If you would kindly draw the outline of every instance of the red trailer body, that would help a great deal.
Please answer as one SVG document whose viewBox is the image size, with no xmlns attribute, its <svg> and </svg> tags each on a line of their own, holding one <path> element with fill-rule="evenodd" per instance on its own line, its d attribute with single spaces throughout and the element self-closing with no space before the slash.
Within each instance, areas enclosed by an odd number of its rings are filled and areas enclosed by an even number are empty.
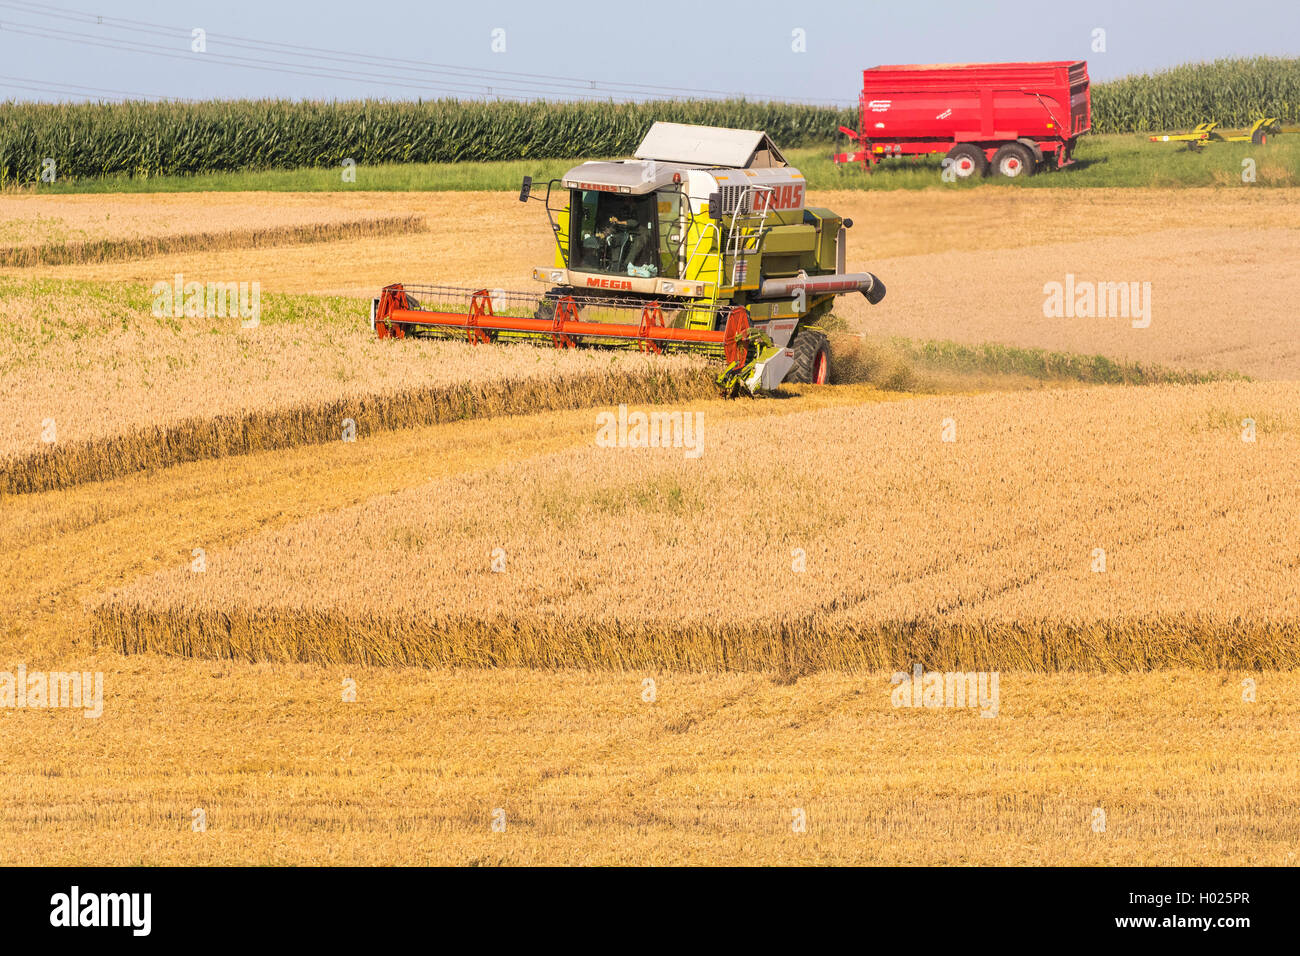
<svg viewBox="0 0 1300 956">
<path fill-rule="evenodd" d="M 836 162 L 861 162 L 867 167 L 889 156 L 945 153 L 952 159 L 953 173 L 962 178 L 986 173 L 990 167 L 1007 176 L 1032 174 L 1039 166 L 1062 167 L 1072 162 L 1072 152 L 1078 136 L 1090 129 L 1091 112 L 1089 79 L 1085 60 L 1017 63 L 878 66 L 863 71 L 859 130 L 840 128 L 858 143 L 856 152 L 835 154 Z"/>
</svg>

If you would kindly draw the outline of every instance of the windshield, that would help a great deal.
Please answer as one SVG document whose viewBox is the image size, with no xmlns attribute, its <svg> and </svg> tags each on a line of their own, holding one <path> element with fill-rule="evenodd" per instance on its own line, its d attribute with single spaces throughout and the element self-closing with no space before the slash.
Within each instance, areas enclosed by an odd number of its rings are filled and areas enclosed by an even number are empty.
<svg viewBox="0 0 1300 956">
<path fill-rule="evenodd" d="M 570 242 L 571 254 L 570 269 L 647 278 L 659 275 L 656 233 L 657 202 L 655 193 L 633 196 L 594 190 L 573 190 L 571 204 L 578 226 Z"/>
</svg>

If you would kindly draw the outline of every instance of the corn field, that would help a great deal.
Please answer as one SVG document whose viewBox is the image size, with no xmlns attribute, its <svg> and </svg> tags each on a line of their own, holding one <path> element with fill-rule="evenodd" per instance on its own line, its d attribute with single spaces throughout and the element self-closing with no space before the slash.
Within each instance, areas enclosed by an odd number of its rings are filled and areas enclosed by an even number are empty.
<svg viewBox="0 0 1300 956">
<path fill-rule="evenodd" d="M 610 156 L 629 154 L 654 120 L 763 129 L 786 148 L 829 142 L 841 124 L 857 127 L 856 109 L 740 100 L 684 100 L 604 103 L 546 102 L 416 101 L 291 102 L 271 100 L 60 105 L 7 103 L 0 106 L 0 184 L 37 182 L 45 158 L 55 159 L 59 179 L 123 174 L 138 177 L 242 170 L 337 167 L 347 158 L 359 164 L 448 162 Z M 1263 111 L 1289 122 L 1300 121 L 1300 59 L 1260 57 L 1181 66 L 1168 71 L 1093 84 L 1094 129 L 1099 132 L 1125 132 L 1187 127 L 1211 118 L 1227 126 L 1247 124 Z"/>
<path fill-rule="evenodd" d="M 1187 64 L 1153 74 L 1128 77 L 1093 86 L 1093 128 L 1097 133 L 1159 131 L 1192 128 L 1198 123 L 1214 120 L 1226 128 L 1245 128 L 1262 116 L 1277 117 L 1284 125 L 1300 122 L 1300 58 L 1259 57 L 1248 59 L 1227 59 L 1201 64 Z"/>
<path fill-rule="evenodd" d="M 338 166 L 347 158 L 359 164 L 449 162 L 615 155 L 631 152 L 654 120 L 766 129 L 783 146 L 828 140 L 848 114 L 813 106 L 733 101 L 683 101 L 628 103 L 531 103 L 440 100 L 423 102 L 365 101 L 336 103 L 272 101 L 58 105 L 7 104 L 0 106 L 0 181 L 29 182 L 37 180 L 45 157 L 55 158 L 59 178 L 120 174 L 151 176 L 239 170 Z"/>
</svg>

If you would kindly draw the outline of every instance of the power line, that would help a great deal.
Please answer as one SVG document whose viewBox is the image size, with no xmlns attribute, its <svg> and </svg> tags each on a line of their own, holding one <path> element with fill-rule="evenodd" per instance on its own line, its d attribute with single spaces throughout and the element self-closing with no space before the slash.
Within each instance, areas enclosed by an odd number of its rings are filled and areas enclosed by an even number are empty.
<svg viewBox="0 0 1300 956">
<path fill-rule="evenodd" d="M 13 90 L 50 94 L 64 98 L 86 95 L 83 91 L 72 91 L 65 89 L 57 89 L 45 86 L 13 82 L 0 81 L 0 89 Z M 126 102 L 128 98 L 115 95 L 99 98 L 103 100 L 108 100 L 118 102 Z M 22 102 L 31 102 L 29 99 Z"/>
<path fill-rule="evenodd" d="M 11 82 L 0 82 L 0 87 L 9 88 L 23 88 L 65 95 L 76 95 L 86 92 L 105 94 L 111 94 L 113 98 L 127 97 L 154 100 L 165 100 L 169 97 L 154 94 L 101 88 L 76 84 L 70 84 L 19 77 L 0 75 L 0 81 L 13 81 Z"/>
<path fill-rule="evenodd" d="M 359 60 L 382 64 L 384 75 L 352 70 L 348 77 L 365 82 L 419 89 L 434 88 L 456 92 L 516 99 L 523 97 L 497 91 L 536 96 L 545 93 L 584 99 L 608 99 L 595 91 L 623 95 L 695 94 L 710 97 L 733 97 L 739 94 L 706 89 L 592 80 L 542 74 L 471 68 L 435 63 L 420 66 L 418 60 L 394 62 L 391 58 L 340 50 L 209 33 L 225 45 L 314 61 L 326 59 L 348 62 Z M 190 39 L 189 30 L 128 18 L 95 15 L 67 8 L 20 2 L 0 2 L 1 6 L 24 13 L 62 20 L 73 19 L 124 31 L 149 34 L 174 39 Z M 123 50 L 190 59 L 193 54 L 178 54 L 165 47 L 117 37 L 98 42 L 90 35 L 44 28 L 64 39 Z M 263 61 L 275 66 L 265 66 L 247 57 L 209 53 L 204 55 L 236 66 L 315 77 L 336 78 L 339 73 L 322 73 L 312 65 L 274 60 Z M 446 75 L 454 79 L 477 81 L 473 86 L 443 80 L 418 86 L 395 81 L 392 73 Z M 836 107 L 849 101 L 818 101 Z M 35 23 L 19 25 L 42 30 Z M 780 97 L 756 97 L 776 100 Z"/>
<path fill-rule="evenodd" d="M 589 90 L 603 85 L 635 87 L 635 84 L 605 83 L 506 71 L 479 70 L 443 64 L 431 64 L 427 67 L 405 65 L 406 61 L 396 62 L 387 57 L 270 41 L 264 41 L 221 34 L 211 34 L 224 44 L 259 51 L 272 50 L 283 55 L 316 60 L 324 59 L 363 60 L 379 63 L 387 71 L 444 74 L 449 73 L 455 78 L 482 79 L 484 75 L 527 78 L 520 81 L 533 85 L 537 79 L 555 80 L 551 87 L 571 87 Z M 8 7 L 24 13 L 60 19 L 78 18 L 114 29 L 125 30 L 176 39 L 187 40 L 192 38 L 188 30 L 124 18 L 95 16 L 61 8 L 43 7 L 21 2 L 1 2 L 0 6 Z M 661 87 L 665 90 L 690 91 L 683 88 Z M 139 26 L 118 26 L 118 24 L 135 24 Z"/>
<path fill-rule="evenodd" d="M 426 93 L 437 90 L 465 94 L 517 99 L 523 98 L 515 94 L 522 93 L 536 97 L 539 91 L 516 87 L 467 86 L 463 84 L 401 82 L 392 78 L 348 71 L 332 70 L 328 72 L 300 68 L 300 64 L 208 52 L 200 54 L 174 52 L 165 47 L 131 40 L 109 39 L 98 39 L 90 35 L 27 23 L 0 23 L 0 31 L 44 39 L 65 39 L 75 43 L 121 51 L 142 53 L 153 56 L 236 66 L 270 72 L 329 79 L 346 78 L 359 82 L 417 90 Z M 583 99 L 604 99 L 587 95 Z"/>
<path fill-rule="evenodd" d="M 552 75 L 464 67 L 448 64 L 429 63 L 425 66 L 399 66 L 388 57 L 273 41 L 255 40 L 250 38 L 215 34 L 228 44 L 256 49 L 277 48 L 281 52 L 294 56 L 315 56 L 326 54 L 352 59 L 360 58 L 382 63 L 386 69 L 400 69 L 410 72 L 454 73 L 476 78 L 486 75 L 520 78 L 520 82 L 552 81 L 552 85 L 570 86 L 576 89 L 623 88 L 637 92 L 652 90 L 676 93 L 694 93 L 712 96 L 736 96 L 733 92 L 697 88 L 592 80 Z M 104 17 L 64 8 L 19 1 L 0 4 L 25 12 L 58 18 L 59 14 L 120 29 L 130 29 L 170 37 L 183 37 L 188 35 L 184 29 L 128 18 Z M 116 27 L 115 24 L 128 24 L 134 26 Z M 775 100 L 781 97 L 755 97 Z M 305 53 L 290 52 L 300 50 Z"/>
</svg>

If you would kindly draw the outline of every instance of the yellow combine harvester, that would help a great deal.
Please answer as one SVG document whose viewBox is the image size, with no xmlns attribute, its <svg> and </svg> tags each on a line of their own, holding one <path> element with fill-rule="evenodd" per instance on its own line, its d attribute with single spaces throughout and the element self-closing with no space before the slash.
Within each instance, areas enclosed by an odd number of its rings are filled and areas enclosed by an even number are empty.
<svg viewBox="0 0 1300 956">
<path fill-rule="evenodd" d="M 885 296 L 885 286 L 873 273 L 845 271 L 846 231 L 853 223 L 828 209 L 806 205 L 806 181 L 763 132 L 655 122 L 631 160 L 584 162 L 547 184 L 543 198 L 526 177 L 519 198 L 544 200 L 556 247 L 554 264 L 534 269 L 533 278 L 552 287 L 542 294 L 401 284 L 387 286 L 373 305 L 372 322 L 379 337 L 433 336 L 479 343 L 525 341 L 555 346 L 698 352 L 716 356 L 725 364 L 717 383 L 726 394 L 772 390 L 784 381 L 824 383 L 832 376 L 828 335 L 817 324 L 840 294 L 860 293 L 873 305 Z"/>
</svg>

